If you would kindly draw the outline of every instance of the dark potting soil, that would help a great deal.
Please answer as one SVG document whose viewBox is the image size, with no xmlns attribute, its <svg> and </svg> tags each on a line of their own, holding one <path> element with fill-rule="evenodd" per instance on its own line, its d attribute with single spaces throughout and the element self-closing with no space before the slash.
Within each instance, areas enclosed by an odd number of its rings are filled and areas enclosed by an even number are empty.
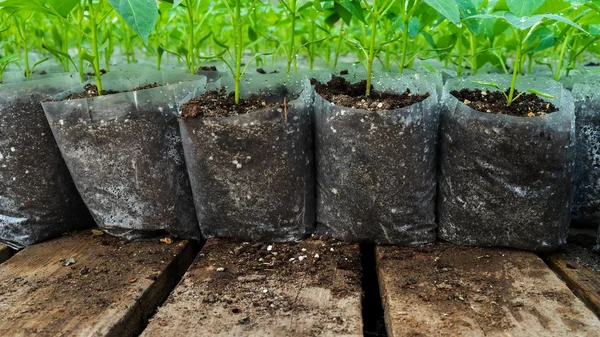
<svg viewBox="0 0 600 337">
<path fill-rule="evenodd" d="M 245 114 L 261 109 L 273 107 L 278 107 L 283 108 L 284 104 L 277 102 L 273 102 L 274 99 L 279 100 L 272 95 L 264 94 L 255 94 L 251 95 L 245 99 L 240 99 L 239 104 L 235 104 L 234 96 L 233 92 L 228 94 L 224 88 L 218 91 L 208 91 L 198 97 L 194 98 L 187 103 L 181 106 L 181 110 L 180 117 L 187 118 L 195 118 L 200 117 L 204 118 L 217 117 L 228 117 Z"/>
<path fill-rule="evenodd" d="M 585 65 L 585 66 L 590 67 L 596 67 L 600 66 L 600 63 L 596 62 L 590 62 L 586 64 Z"/>
<path fill-rule="evenodd" d="M 338 74 L 343 75 L 348 75 L 349 73 L 349 71 L 347 70 L 343 70 Z"/>
<path fill-rule="evenodd" d="M 108 72 L 104 69 L 100 69 L 100 74 L 103 75 L 107 73 Z M 95 73 L 93 72 L 88 72 L 87 75 L 90 76 L 95 76 Z"/>
<path fill-rule="evenodd" d="M 217 71 L 217 67 L 215 66 L 201 66 L 199 70 L 206 71 Z"/>
<path fill-rule="evenodd" d="M 530 117 L 541 116 L 558 111 L 558 108 L 553 104 L 543 100 L 535 94 L 525 93 L 509 106 L 506 103 L 506 98 L 502 92 L 496 91 L 483 91 L 478 89 L 474 90 L 464 88 L 459 91 L 453 90 L 451 94 L 470 107 L 478 111 L 496 114 L 501 114 L 520 117 Z M 515 89 L 515 97 L 520 93 Z M 505 95 L 509 94 L 508 88 Z"/>
<path fill-rule="evenodd" d="M 73 100 L 77 99 L 99 97 L 98 90 L 96 85 L 88 83 L 84 87 L 85 92 L 71 94 L 65 97 L 63 100 Z M 155 82 L 154 83 L 142 86 L 137 87 L 130 90 L 123 91 L 103 90 L 103 95 L 114 94 L 125 92 L 130 92 L 159 87 L 160 85 Z"/>
<path fill-rule="evenodd" d="M 353 84 L 346 80 L 345 78 L 333 75 L 332 79 L 326 84 L 321 83 L 313 78 L 311 82 L 318 94 L 328 101 L 340 106 L 362 109 L 374 112 L 397 109 L 413 105 L 422 101 L 429 97 L 429 93 L 423 94 L 413 94 L 408 88 L 403 94 L 399 94 L 386 92 L 372 92 L 369 98 L 365 96 L 367 82 L 364 80 Z"/>
<path fill-rule="evenodd" d="M 267 72 L 262 68 L 258 68 L 256 71 L 261 74 L 267 74 Z M 279 73 L 278 69 L 273 71 L 268 73 L 268 74 L 272 74 Z"/>
</svg>

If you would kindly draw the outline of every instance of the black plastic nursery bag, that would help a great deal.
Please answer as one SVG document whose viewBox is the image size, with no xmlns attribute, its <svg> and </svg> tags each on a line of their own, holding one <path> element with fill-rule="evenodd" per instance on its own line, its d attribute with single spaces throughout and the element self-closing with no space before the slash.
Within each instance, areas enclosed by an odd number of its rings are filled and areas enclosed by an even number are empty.
<svg viewBox="0 0 600 337">
<path fill-rule="evenodd" d="M 267 108 L 241 115 L 227 117 L 191 118 L 180 118 L 180 124 L 183 144 L 199 222 L 204 237 L 232 237 L 251 240 L 286 241 L 299 240 L 311 233 L 314 227 L 314 163 L 311 112 L 312 97 L 308 81 L 288 78 L 281 74 L 269 75 L 246 75 L 242 85 L 242 98 L 250 94 L 266 93 L 272 103 L 282 103 L 285 95 L 289 104 Z M 230 92 L 233 86 L 230 78 L 223 77 L 211 88 L 218 90 L 225 87 Z"/>
<path fill-rule="evenodd" d="M 429 93 L 429 97 L 420 102 L 404 108 L 374 112 L 335 105 L 315 93 L 315 128 L 317 171 L 317 233 L 339 239 L 351 241 L 362 241 L 413 246 L 435 241 L 436 149 L 439 120 L 438 99 L 435 83 L 426 76 L 416 74 L 411 76 L 395 77 L 382 76 L 374 79 L 375 90 L 402 93 L 408 88 L 412 93 L 421 94 Z M 327 82 L 328 78 L 320 78 L 321 83 Z"/>
<path fill-rule="evenodd" d="M 98 226 L 111 234 L 131 239 L 168 235 L 191 239 L 200 239 L 200 233 L 195 214 L 176 115 L 178 110 L 177 102 L 194 90 L 205 87 L 205 77 L 184 74 L 142 70 L 130 70 L 121 72 L 112 72 L 103 76 L 105 90 L 128 90 L 156 82 L 162 86 L 153 88 L 107 95 L 93 98 L 45 102 L 44 109 L 55 137 L 79 191 Z M 83 87 L 78 87 L 55 98 L 60 99 L 72 92 L 81 92 Z"/>
<path fill-rule="evenodd" d="M 511 76 L 505 75 L 492 76 L 479 76 L 461 80 L 452 80 L 446 84 L 442 98 L 440 199 L 438 205 L 440 238 L 458 244 L 484 246 L 501 246 L 540 251 L 553 250 L 566 243 L 571 208 L 575 132 L 574 106 L 571 94 L 558 83 L 551 81 L 543 82 L 519 79 L 517 89 L 524 90 L 533 88 L 556 97 L 550 100 L 560 111 L 537 117 L 521 117 L 479 112 L 460 102 L 449 91 L 465 88 L 478 88 L 489 90 L 474 84 L 469 80 L 494 81 L 505 87 L 509 86 Z"/>
<path fill-rule="evenodd" d="M 40 102 L 48 97 L 72 87 L 79 82 L 68 74 L 49 79 L 0 85 L 0 242 L 17 249 L 54 237 L 71 230 L 81 229 L 93 225 L 88 213 L 78 194 L 54 139 Z"/>
<path fill-rule="evenodd" d="M 597 85 L 575 84 L 572 91 L 574 97 L 576 121 L 576 145 L 574 193 L 572 213 L 574 223 L 588 227 L 596 228 L 600 217 L 600 81 Z"/>
</svg>

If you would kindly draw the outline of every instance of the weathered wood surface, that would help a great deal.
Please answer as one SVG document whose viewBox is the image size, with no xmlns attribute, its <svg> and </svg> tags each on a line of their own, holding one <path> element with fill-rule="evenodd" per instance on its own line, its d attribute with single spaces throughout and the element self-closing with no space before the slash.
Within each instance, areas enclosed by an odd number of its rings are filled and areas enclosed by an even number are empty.
<svg viewBox="0 0 600 337">
<path fill-rule="evenodd" d="M 10 249 L 7 247 L 1 244 L 0 245 L 0 264 L 7 260 L 11 257 L 12 253 Z"/>
<path fill-rule="evenodd" d="M 433 247 L 414 249 L 404 249 L 392 247 L 378 247 L 376 252 L 380 287 L 384 305 L 387 330 L 390 337 L 409 336 L 562 336 L 600 336 L 600 321 L 568 288 L 539 257 L 531 253 L 513 250 L 489 249 L 438 245 Z"/>
<path fill-rule="evenodd" d="M 568 245 L 564 251 L 543 257 L 548 264 L 567 284 L 576 295 L 581 299 L 600 317 L 600 255 L 591 250 L 596 243 L 595 231 L 572 230 L 569 238 Z"/>
<path fill-rule="evenodd" d="M 211 239 L 207 243 L 178 286 L 152 319 L 142 336 L 248 336 L 273 337 L 296 336 L 362 336 L 360 251 L 358 245 L 309 240 L 296 244 L 257 244 L 218 239 Z"/>
<path fill-rule="evenodd" d="M 87 231 L 28 247 L 21 251 L 0 266 L 0 336 L 133 336 L 139 333 L 155 309 L 168 295 L 192 261 L 198 251 L 196 243 L 176 242 L 169 245 L 157 242 L 138 242 L 130 243 L 104 235 L 95 235 Z"/>
</svg>

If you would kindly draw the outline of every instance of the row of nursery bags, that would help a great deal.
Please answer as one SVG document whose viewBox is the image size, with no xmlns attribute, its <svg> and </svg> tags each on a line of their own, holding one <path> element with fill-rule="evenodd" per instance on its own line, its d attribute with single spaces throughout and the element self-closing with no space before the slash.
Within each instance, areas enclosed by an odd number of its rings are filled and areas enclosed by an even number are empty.
<svg viewBox="0 0 600 337">
<path fill-rule="evenodd" d="M 575 108 L 572 95 L 557 82 L 538 83 L 525 79 L 519 81 L 520 90 L 535 87 L 555 97 L 549 100 L 560 110 L 542 117 L 525 118 L 483 113 L 473 110 L 450 94 L 450 90 L 477 87 L 472 80 L 454 79 L 443 84 L 436 75 L 382 76 L 374 80 L 375 90 L 429 94 L 425 100 L 401 109 L 373 112 L 333 105 L 314 92 L 307 77 L 288 77 L 284 75 L 246 76 L 241 96 L 264 91 L 280 103 L 286 96 L 287 105 L 267 108 L 247 114 L 228 117 L 177 118 L 181 105 L 208 90 L 234 87 L 227 76 L 207 83 L 206 77 L 166 72 L 131 71 L 109 73 L 103 77 L 105 90 L 123 91 L 157 82 L 157 87 L 90 98 L 63 100 L 67 95 L 87 90 L 70 75 L 1 86 L 0 97 L 0 241 L 17 249 L 91 224 L 90 215 L 99 227 L 111 234 L 131 239 L 169 235 L 182 238 L 235 237 L 247 240 L 290 241 L 315 233 L 344 240 L 411 246 L 434 242 L 437 237 L 463 245 L 502 246 L 541 251 L 553 250 L 565 244 L 572 208 L 579 219 L 598 220 L 598 137 L 592 113 L 600 107 L 598 91 L 587 85 L 574 85 L 579 120 L 588 124 L 577 129 L 583 149 L 576 157 L 575 136 Z M 315 73 L 309 76 L 326 83 L 331 75 Z M 507 87 L 510 78 L 496 75 L 493 80 Z M 572 207 L 573 189 L 577 200 L 584 201 Z"/>
</svg>

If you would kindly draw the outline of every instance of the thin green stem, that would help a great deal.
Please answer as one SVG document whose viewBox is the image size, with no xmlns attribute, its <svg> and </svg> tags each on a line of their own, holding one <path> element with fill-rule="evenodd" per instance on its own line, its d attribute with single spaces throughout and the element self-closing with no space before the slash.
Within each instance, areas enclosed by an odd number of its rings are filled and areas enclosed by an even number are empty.
<svg viewBox="0 0 600 337">
<path fill-rule="evenodd" d="M 343 35 L 344 27 L 344 23 L 343 20 L 340 26 L 340 33 L 338 41 L 336 48 L 335 53 L 333 64 L 333 68 L 336 69 L 337 67 L 338 62 L 340 53 L 341 53 L 341 48 L 343 40 L 342 33 Z"/>
<path fill-rule="evenodd" d="M 188 28 L 187 52 L 186 61 L 188 71 L 192 74 L 196 73 L 196 68 L 194 50 L 194 19 L 195 15 L 194 10 L 194 4 L 189 1 L 186 1 L 187 8 Z"/>
<path fill-rule="evenodd" d="M 289 53 L 287 66 L 286 70 L 288 74 L 291 70 L 291 65 L 295 57 L 295 33 L 296 15 L 297 17 L 296 8 L 296 0 L 290 0 L 288 6 L 290 11 L 291 19 L 291 31 L 289 45 Z"/>
<path fill-rule="evenodd" d="M 457 59 L 458 65 L 457 72 L 457 76 L 460 77 L 462 76 L 463 68 L 463 57 L 464 55 L 462 39 L 463 37 L 463 30 L 462 26 L 463 25 L 459 26 L 457 43 L 458 45 L 458 61 Z"/>
<path fill-rule="evenodd" d="M 400 74 L 403 74 L 404 69 L 406 65 L 406 60 L 408 44 L 408 39 L 409 35 L 408 31 L 409 27 L 408 20 L 404 20 L 404 27 L 402 39 L 401 55 L 400 70 L 399 69 Z"/>
<path fill-rule="evenodd" d="M 562 70 L 565 56 L 568 45 L 569 37 L 570 36 L 566 35 L 562 44 L 559 56 L 558 64 L 555 73 L 554 80 L 559 81 L 560 79 L 562 74 Z"/>
<path fill-rule="evenodd" d="M 471 71 L 473 75 L 476 75 L 478 71 L 477 50 L 477 42 L 475 34 L 471 33 L 470 36 L 470 43 L 471 63 Z"/>
<path fill-rule="evenodd" d="M 102 96 L 102 87 L 100 67 L 99 62 L 100 62 L 99 45 L 98 36 L 97 13 L 97 8 L 94 7 L 93 0 L 89 0 L 91 31 L 92 29 L 92 36 L 93 62 L 93 66 L 95 74 L 96 81 L 96 85 L 98 90 L 98 94 Z M 102 0 L 100 0 L 97 6 L 101 5 Z"/>
<path fill-rule="evenodd" d="M 236 61 L 235 59 L 236 64 L 234 80 L 235 84 L 234 94 L 235 100 L 235 104 L 239 104 L 240 96 L 240 87 L 242 74 L 241 70 L 241 66 L 243 53 L 243 40 L 242 29 L 241 6 L 241 0 L 235 0 L 235 13 L 234 17 L 235 37 L 235 46 L 234 50 Z"/>
<path fill-rule="evenodd" d="M 509 106 L 513 103 L 514 93 L 520 66 L 521 62 L 522 52 L 522 42 L 520 38 L 522 34 L 517 34 L 518 36 L 517 51 L 514 66 L 510 89 L 507 104 Z"/>
<path fill-rule="evenodd" d="M 83 82 L 85 81 L 84 61 L 83 54 L 84 56 L 83 43 L 83 38 L 84 38 L 83 34 L 78 34 L 77 45 L 79 56 L 79 67 L 80 81 Z M 77 18 L 79 30 L 83 31 L 84 6 L 81 2 L 79 5 Z"/>
<path fill-rule="evenodd" d="M 366 96 L 369 97 L 371 93 L 372 71 L 374 60 L 376 55 L 375 51 L 375 47 L 377 26 L 378 16 L 376 15 L 374 10 L 371 17 L 371 34 L 369 44 L 369 52 L 367 62 L 367 71 Z"/>
</svg>

